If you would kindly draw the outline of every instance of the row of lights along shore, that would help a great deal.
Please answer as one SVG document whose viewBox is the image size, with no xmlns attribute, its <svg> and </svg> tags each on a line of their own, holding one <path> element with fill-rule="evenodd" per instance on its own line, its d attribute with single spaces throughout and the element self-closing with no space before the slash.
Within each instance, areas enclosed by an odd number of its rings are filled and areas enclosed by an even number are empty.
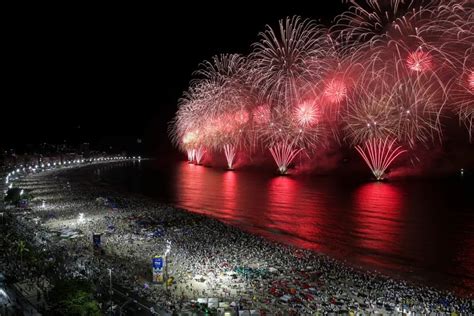
<svg viewBox="0 0 474 316">
<path fill-rule="evenodd" d="M 114 156 L 112 157 L 104 157 L 83 159 L 79 159 L 62 161 L 58 161 L 38 164 L 32 165 L 22 165 L 16 166 L 13 170 L 9 172 L 5 178 L 5 184 L 8 185 L 9 184 L 8 188 L 11 189 L 12 187 L 12 181 L 16 180 L 20 177 L 33 173 L 56 169 L 56 168 L 69 167 L 75 167 L 81 164 L 88 163 L 112 162 L 117 161 L 125 161 L 130 160 L 137 161 L 135 160 L 141 161 L 141 156 Z"/>
</svg>

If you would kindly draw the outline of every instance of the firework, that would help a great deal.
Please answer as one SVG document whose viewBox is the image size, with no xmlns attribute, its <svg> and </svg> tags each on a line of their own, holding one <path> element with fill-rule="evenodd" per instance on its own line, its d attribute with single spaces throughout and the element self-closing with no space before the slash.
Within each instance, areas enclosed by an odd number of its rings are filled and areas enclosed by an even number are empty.
<svg viewBox="0 0 474 316">
<path fill-rule="evenodd" d="M 469 75 L 468 82 L 470 89 L 470 90 L 474 92 L 474 70 L 471 70 Z"/>
<path fill-rule="evenodd" d="M 373 174 L 377 180 L 382 180 L 388 167 L 392 164 L 394 160 L 407 150 L 403 150 L 401 146 L 394 146 L 396 139 L 390 141 L 388 137 L 384 139 L 376 139 L 376 138 L 366 141 L 363 147 L 359 145 L 355 147 L 358 152 L 362 157 L 371 170 Z"/>
<path fill-rule="evenodd" d="M 195 157 L 195 150 L 193 149 L 187 149 L 188 162 L 191 163 L 194 161 Z"/>
<path fill-rule="evenodd" d="M 279 28 L 275 30 L 268 26 L 265 32 L 260 33 L 260 41 L 254 44 L 254 51 L 251 55 L 254 67 L 254 83 L 258 88 L 261 98 L 273 106 L 289 108 L 300 102 L 303 91 L 307 86 L 312 84 L 325 65 L 324 60 L 329 53 L 330 49 L 324 49 L 328 44 L 324 29 L 320 28 L 312 20 L 303 20 L 297 16 L 279 21 Z"/>
<path fill-rule="evenodd" d="M 324 96 L 328 99 L 330 103 L 339 103 L 343 101 L 346 97 L 347 95 L 347 89 L 346 85 L 343 81 L 334 79 L 328 82 L 324 90 Z"/>
<path fill-rule="evenodd" d="M 417 51 L 410 53 L 406 61 L 408 69 L 418 72 L 424 72 L 431 69 L 432 67 L 432 58 L 430 54 L 421 50 L 417 50 Z"/>
<path fill-rule="evenodd" d="M 200 164 L 206 152 L 224 152 L 229 170 L 233 168 L 238 153 L 252 154 L 264 150 L 269 150 L 281 173 L 286 173 L 298 155 L 303 151 L 312 160 L 316 152 L 327 143 L 335 140 L 341 145 L 347 144 L 356 148 L 378 179 L 383 178 L 386 169 L 401 153 L 442 140 L 444 118 L 456 113 L 472 138 L 474 122 L 474 45 L 474 18 L 471 0 L 347 0 L 349 9 L 337 17 L 335 25 L 324 27 L 311 20 L 289 17 L 279 21 L 276 27 L 267 26 L 253 45 L 251 55 L 223 54 L 201 63 L 188 89 L 179 101 L 177 113 L 170 126 L 171 138 L 175 145 L 188 156 L 188 160 Z"/>
<path fill-rule="evenodd" d="M 229 171 L 233 169 L 233 165 L 236 154 L 236 149 L 235 145 L 229 144 L 225 144 L 224 146 L 224 150 L 227 162 L 228 167 Z"/>
<path fill-rule="evenodd" d="M 461 74 L 457 81 L 454 83 L 449 92 L 450 100 L 454 106 L 454 109 L 457 113 L 461 122 L 463 122 L 467 129 L 471 140 L 474 134 L 474 89 L 473 85 L 474 71 L 472 70 L 468 71 L 466 70 L 464 74 Z"/>
<path fill-rule="evenodd" d="M 351 143 L 356 144 L 362 143 L 368 139 L 379 138 L 386 138 L 387 136 L 396 137 L 396 126 L 398 118 L 398 114 L 392 106 L 389 92 L 389 87 L 384 87 L 383 90 L 380 86 L 371 90 L 373 82 L 369 83 L 361 83 L 361 85 L 367 85 L 367 89 L 360 88 L 354 93 L 349 96 L 348 103 L 348 107 L 346 111 L 343 115 L 344 123 L 344 130 Z M 379 80 L 378 76 L 375 80 Z"/>
<path fill-rule="evenodd" d="M 360 144 L 370 139 L 383 139 L 390 137 L 407 144 L 412 148 L 421 143 L 425 144 L 441 137 L 441 128 L 440 119 L 442 110 L 446 101 L 446 92 L 443 85 L 439 83 L 435 74 L 431 73 L 420 76 L 400 77 L 398 73 L 392 75 L 389 68 L 376 72 L 367 73 L 369 78 L 363 78 L 357 84 L 361 86 L 348 97 L 348 107 L 343 116 L 345 124 L 344 129 L 346 133 L 346 138 L 354 145 Z"/>
<path fill-rule="evenodd" d="M 257 107 L 256 107 L 253 112 L 253 118 L 255 123 L 258 124 L 266 124 L 270 122 L 271 118 L 271 112 L 269 106 L 265 105 L 261 105 Z"/>
<path fill-rule="evenodd" d="M 348 10 L 340 15 L 336 19 L 336 24 L 333 28 L 333 32 L 337 35 L 338 39 L 344 43 L 344 45 L 350 48 L 354 48 L 362 44 L 379 40 L 391 35 L 391 33 L 402 32 L 406 26 L 412 24 L 413 17 L 420 18 L 424 17 L 430 10 L 438 6 L 439 1 L 431 0 L 412 0 L 408 1 L 400 0 L 370 0 L 364 1 L 346 0 L 351 4 Z"/>
<path fill-rule="evenodd" d="M 318 108 L 314 102 L 307 101 L 298 105 L 295 111 L 295 115 L 297 120 L 300 125 L 304 127 L 311 126 L 317 123 L 319 117 Z"/>
<path fill-rule="evenodd" d="M 202 159 L 206 151 L 204 147 L 202 146 L 198 146 L 195 150 L 195 160 L 197 165 L 200 165 L 202 161 Z"/>
<path fill-rule="evenodd" d="M 285 142 L 279 142 L 271 147 L 269 149 L 274 159 L 274 160 L 278 167 L 278 169 L 281 174 L 286 174 L 289 166 L 297 156 L 303 149 L 301 148 L 296 148 L 294 142 L 288 140 Z"/>
</svg>

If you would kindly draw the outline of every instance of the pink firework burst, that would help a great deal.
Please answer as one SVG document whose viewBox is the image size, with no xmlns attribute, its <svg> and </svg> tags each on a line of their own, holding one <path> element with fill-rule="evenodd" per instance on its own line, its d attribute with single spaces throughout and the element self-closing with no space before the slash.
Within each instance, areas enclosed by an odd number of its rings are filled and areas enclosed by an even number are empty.
<svg viewBox="0 0 474 316">
<path fill-rule="evenodd" d="M 310 101 L 306 101 L 298 105 L 296 109 L 295 108 L 295 113 L 296 119 L 301 126 L 311 126 L 317 123 L 319 116 L 318 109 L 315 103 Z"/>
<path fill-rule="evenodd" d="M 256 107 L 253 112 L 254 121 L 259 124 L 264 124 L 269 122 L 271 118 L 271 112 L 269 107 L 265 105 L 261 105 L 257 107 Z"/>
<path fill-rule="evenodd" d="M 197 141 L 198 136 L 198 132 L 197 131 L 195 132 L 190 132 L 186 133 L 183 137 L 183 144 L 188 145 L 188 144 L 192 144 Z"/>
<path fill-rule="evenodd" d="M 247 123 L 249 119 L 249 115 L 247 111 L 243 110 L 240 110 L 236 112 L 234 116 L 235 121 L 240 125 Z"/>
<path fill-rule="evenodd" d="M 407 59 L 407 65 L 409 69 L 418 72 L 424 72 L 431 69 L 433 65 L 432 64 L 432 58 L 430 54 L 426 52 L 419 50 L 416 51 L 411 53 L 410 53 Z"/>
<path fill-rule="evenodd" d="M 331 80 L 326 86 L 324 92 L 324 96 L 332 103 L 339 103 L 345 99 L 347 95 L 347 90 L 346 86 L 343 81 L 337 80 Z"/>
</svg>

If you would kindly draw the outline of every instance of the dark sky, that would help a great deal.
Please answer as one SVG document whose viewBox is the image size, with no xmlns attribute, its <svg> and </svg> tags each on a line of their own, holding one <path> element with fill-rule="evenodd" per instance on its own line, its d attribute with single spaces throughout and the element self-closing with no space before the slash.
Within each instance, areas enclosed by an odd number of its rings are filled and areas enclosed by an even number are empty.
<svg viewBox="0 0 474 316">
<path fill-rule="evenodd" d="M 314 1 L 291 2 L 284 5 L 274 3 L 257 7 L 239 2 L 224 2 L 220 5 L 190 5 L 180 2 L 175 5 L 144 7 L 77 6 L 21 9 L 10 13 L 11 23 L 8 23 L 3 49 L 8 54 L 4 59 L 6 84 L 2 107 L 1 144 L 9 146 L 29 143 L 52 142 L 129 142 L 141 137 L 152 151 L 167 152 L 170 145 L 166 134 L 167 124 L 175 112 L 177 100 L 186 88 L 193 72 L 201 61 L 220 53 L 248 53 L 250 44 L 256 40 L 258 32 L 263 31 L 266 24 L 275 25 L 280 18 L 295 14 L 330 22 L 343 6 L 338 0 L 331 0 L 320 6 Z"/>
</svg>

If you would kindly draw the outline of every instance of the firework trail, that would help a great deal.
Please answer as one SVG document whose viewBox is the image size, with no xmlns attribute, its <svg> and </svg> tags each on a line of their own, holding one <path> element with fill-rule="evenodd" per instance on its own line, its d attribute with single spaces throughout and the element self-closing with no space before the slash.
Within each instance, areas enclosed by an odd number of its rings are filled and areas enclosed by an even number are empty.
<svg viewBox="0 0 474 316">
<path fill-rule="evenodd" d="M 187 149 L 188 162 L 191 163 L 195 160 L 195 150 L 193 149 Z"/>
<path fill-rule="evenodd" d="M 206 151 L 204 147 L 202 146 L 198 146 L 195 150 L 195 160 L 197 165 L 200 165 L 202 161 L 202 159 Z"/>
<path fill-rule="evenodd" d="M 228 167 L 229 171 L 233 169 L 233 165 L 236 154 L 236 146 L 231 144 L 225 144 L 224 146 L 224 150 Z"/>
<path fill-rule="evenodd" d="M 270 147 L 270 151 L 278 167 L 280 174 L 286 174 L 289 166 L 297 156 L 303 149 L 301 148 L 295 148 L 294 142 L 288 140 L 285 142 L 280 142 Z"/>
<path fill-rule="evenodd" d="M 388 137 L 384 139 L 373 139 L 366 141 L 363 147 L 359 145 L 355 146 L 355 147 L 358 152 L 362 157 L 371 170 L 373 174 L 377 180 L 382 180 L 388 167 L 392 164 L 394 160 L 407 150 L 403 150 L 401 146 L 394 146 L 396 140 L 391 140 L 391 142 Z"/>
</svg>

